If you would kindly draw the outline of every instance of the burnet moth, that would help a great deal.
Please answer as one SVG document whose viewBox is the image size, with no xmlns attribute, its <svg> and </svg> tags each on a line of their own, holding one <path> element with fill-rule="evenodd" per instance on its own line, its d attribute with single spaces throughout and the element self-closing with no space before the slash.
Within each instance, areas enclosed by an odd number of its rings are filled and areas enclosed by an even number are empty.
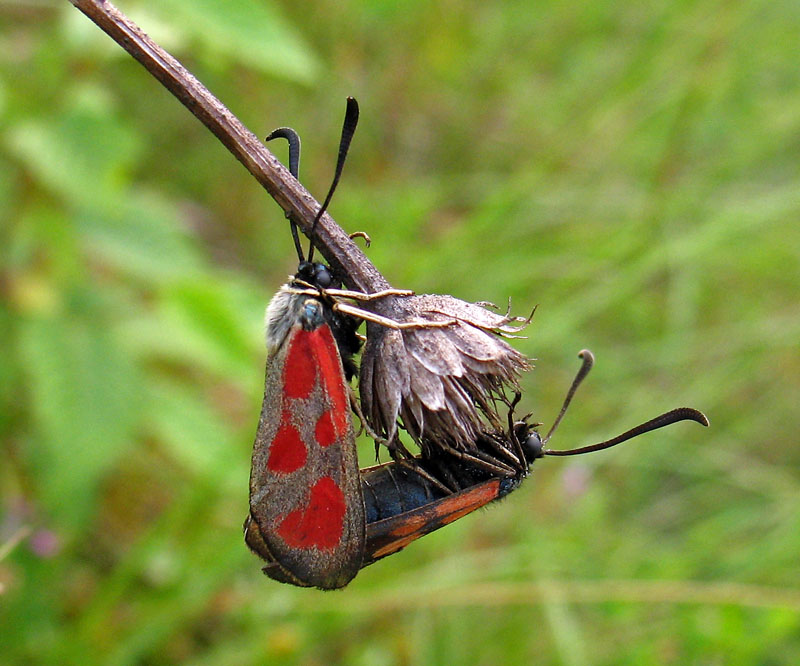
<svg viewBox="0 0 800 666">
<path fill-rule="evenodd" d="M 362 566 L 366 566 L 382 558 L 397 552 L 415 540 L 507 495 L 520 486 L 536 459 L 548 456 L 571 456 L 606 449 L 645 433 L 685 420 L 691 420 L 708 427 L 709 421 L 703 413 L 693 408 L 677 408 L 649 420 L 613 438 L 596 444 L 568 450 L 554 450 L 546 447 L 558 427 L 578 387 L 589 373 L 594 361 L 592 353 L 584 349 L 579 355 L 583 362 L 566 396 L 558 416 L 544 438 L 528 422 L 530 415 L 515 421 L 512 414 L 520 395 L 509 405 L 508 426 L 505 432 L 483 433 L 476 442 L 476 450 L 495 461 L 505 460 L 509 467 L 508 475 L 500 478 L 487 468 L 439 454 L 427 459 L 415 458 L 415 465 L 409 465 L 407 461 L 395 461 L 361 470 L 361 479 L 366 507 L 366 548 Z"/>
<path fill-rule="evenodd" d="M 348 101 L 334 180 L 312 226 L 312 242 L 306 259 L 303 255 L 294 218 L 289 218 L 300 261 L 297 273 L 278 292 L 267 307 L 267 365 L 264 396 L 252 457 L 250 485 L 250 512 L 245 524 L 246 544 L 268 562 L 263 571 L 278 581 L 328 589 L 345 586 L 361 567 L 365 545 L 365 512 L 350 411 L 351 395 L 347 380 L 355 370 L 350 356 L 360 348 L 356 330 L 362 318 L 390 327 L 426 327 L 449 324 L 409 321 L 398 324 L 342 302 L 344 298 L 365 302 L 390 296 L 408 296 L 411 292 L 389 289 L 371 294 L 342 290 L 329 268 L 313 261 L 313 227 L 326 209 L 335 190 L 358 119 L 358 106 L 351 97 Z M 284 137 L 290 142 L 290 170 L 296 178 L 299 164 L 299 140 L 293 131 L 282 127 L 267 138 Z"/>
</svg>

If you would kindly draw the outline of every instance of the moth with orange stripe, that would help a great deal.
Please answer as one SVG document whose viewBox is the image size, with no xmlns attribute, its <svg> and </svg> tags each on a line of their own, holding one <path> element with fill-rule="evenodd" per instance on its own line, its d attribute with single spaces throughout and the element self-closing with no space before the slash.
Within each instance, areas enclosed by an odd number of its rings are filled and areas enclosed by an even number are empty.
<svg viewBox="0 0 800 666">
<path fill-rule="evenodd" d="M 509 406 L 507 431 L 483 433 L 476 443 L 479 451 L 495 457 L 499 451 L 509 466 L 508 473 L 500 478 L 482 467 L 437 455 L 429 459 L 417 458 L 415 465 L 392 462 L 361 470 L 362 487 L 367 511 L 367 537 L 362 566 L 367 566 L 384 557 L 396 553 L 414 541 L 492 502 L 503 498 L 520 486 L 535 461 L 546 456 L 573 456 L 606 449 L 638 436 L 681 421 L 690 420 L 708 427 L 709 423 L 704 413 L 692 408 L 677 408 L 649 420 L 611 439 L 595 444 L 567 450 L 554 450 L 546 447 L 558 427 L 578 387 L 586 377 L 594 362 L 591 351 L 582 350 L 579 355 L 584 360 L 567 394 L 559 414 L 545 437 L 541 437 L 534 426 L 529 423 L 530 415 L 514 421 L 512 412 L 521 395 L 517 394 Z"/>
</svg>

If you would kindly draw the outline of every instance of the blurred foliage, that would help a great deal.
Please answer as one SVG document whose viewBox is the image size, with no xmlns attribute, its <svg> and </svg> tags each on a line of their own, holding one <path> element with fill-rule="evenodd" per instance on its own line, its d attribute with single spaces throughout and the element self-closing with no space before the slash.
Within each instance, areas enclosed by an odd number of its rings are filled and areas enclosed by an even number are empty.
<svg viewBox="0 0 800 666">
<path fill-rule="evenodd" d="M 601 439 L 668 408 L 687 403 L 709 413 L 710 431 L 686 423 L 607 452 L 568 461 L 546 460 L 509 500 L 458 522 L 362 572 L 344 592 L 328 593 L 284 587 L 263 577 L 242 540 L 250 452 L 263 385 L 263 306 L 296 262 L 282 213 L 223 147 L 145 71 L 71 5 L 54 1 L 0 3 L 0 328 L 3 353 L 0 362 L 0 661 L 5 663 L 160 664 L 661 663 L 790 664 L 800 662 L 800 450 L 796 447 L 800 398 L 800 71 L 797 54 L 800 14 L 796 2 L 433 2 L 234 0 L 128 2 L 121 8 L 175 55 L 258 135 L 288 124 L 304 137 L 303 182 L 319 196 L 331 177 L 346 94 L 360 99 L 363 119 L 331 213 L 347 229 L 371 234 L 370 257 L 395 286 L 501 303 L 511 296 L 518 312 L 541 305 L 521 349 L 541 361 L 525 382 L 525 407 L 550 423 L 585 345 L 596 353 L 599 363 L 555 441 L 563 449 Z"/>
</svg>

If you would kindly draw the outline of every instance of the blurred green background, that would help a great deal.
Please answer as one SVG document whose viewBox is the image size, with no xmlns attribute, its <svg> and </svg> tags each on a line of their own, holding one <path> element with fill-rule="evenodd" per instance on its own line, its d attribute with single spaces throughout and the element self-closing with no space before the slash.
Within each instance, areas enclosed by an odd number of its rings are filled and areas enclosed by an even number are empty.
<svg viewBox="0 0 800 666">
<path fill-rule="evenodd" d="M 369 256 L 395 286 L 501 303 L 511 296 L 519 314 L 540 305 L 522 349 L 538 366 L 524 381 L 524 408 L 549 425 L 586 346 L 599 361 L 553 444 L 563 449 L 603 439 L 668 408 L 686 404 L 708 412 L 711 430 L 684 423 L 594 456 L 537 462 L 533 476 L 506 501 L 459 521 L 360 573 L 345 591 L 325 593 L 283 586 L 264 577 L 242 540 L 250 455 L 263 389 L 263 307 L 297 262 L 282 212 L 211 134 L 116 44 L 66 1 L 0 3 L 0 332 L 0 659 L 1 663 L 206 664 L 642 664 L 794 664 L 800 660 L 800 449 L 796 446 L 800 397 L 800 9 L 789 2 L 451 2 L 192 0 L 125 2 L 120 7 L 191 70 L 258 135 L 288 124 L 305 140 L 300 179 L 320 198 L 330 182 L 346 95 L 358 97 L 363 117 L 331 213 L 347 229 L 371 234 Z M 362 461 L 372 462 L 371 445 L 362 441 Z"/>
</svg>

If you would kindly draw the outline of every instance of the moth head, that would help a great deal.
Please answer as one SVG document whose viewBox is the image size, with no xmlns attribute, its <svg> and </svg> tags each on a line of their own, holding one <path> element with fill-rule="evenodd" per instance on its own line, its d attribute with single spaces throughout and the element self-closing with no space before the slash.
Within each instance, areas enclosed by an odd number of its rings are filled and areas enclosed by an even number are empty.
<svg viewBox="0 0 800 666">
<path fill-rule="evenodd" d="M 295 278 L 320 289 L 336 288 L 338 280 L 335 280 L 330 268 L 321 263 L 308 261 L 301 261 L 299 265 Z"/>
</svg>

